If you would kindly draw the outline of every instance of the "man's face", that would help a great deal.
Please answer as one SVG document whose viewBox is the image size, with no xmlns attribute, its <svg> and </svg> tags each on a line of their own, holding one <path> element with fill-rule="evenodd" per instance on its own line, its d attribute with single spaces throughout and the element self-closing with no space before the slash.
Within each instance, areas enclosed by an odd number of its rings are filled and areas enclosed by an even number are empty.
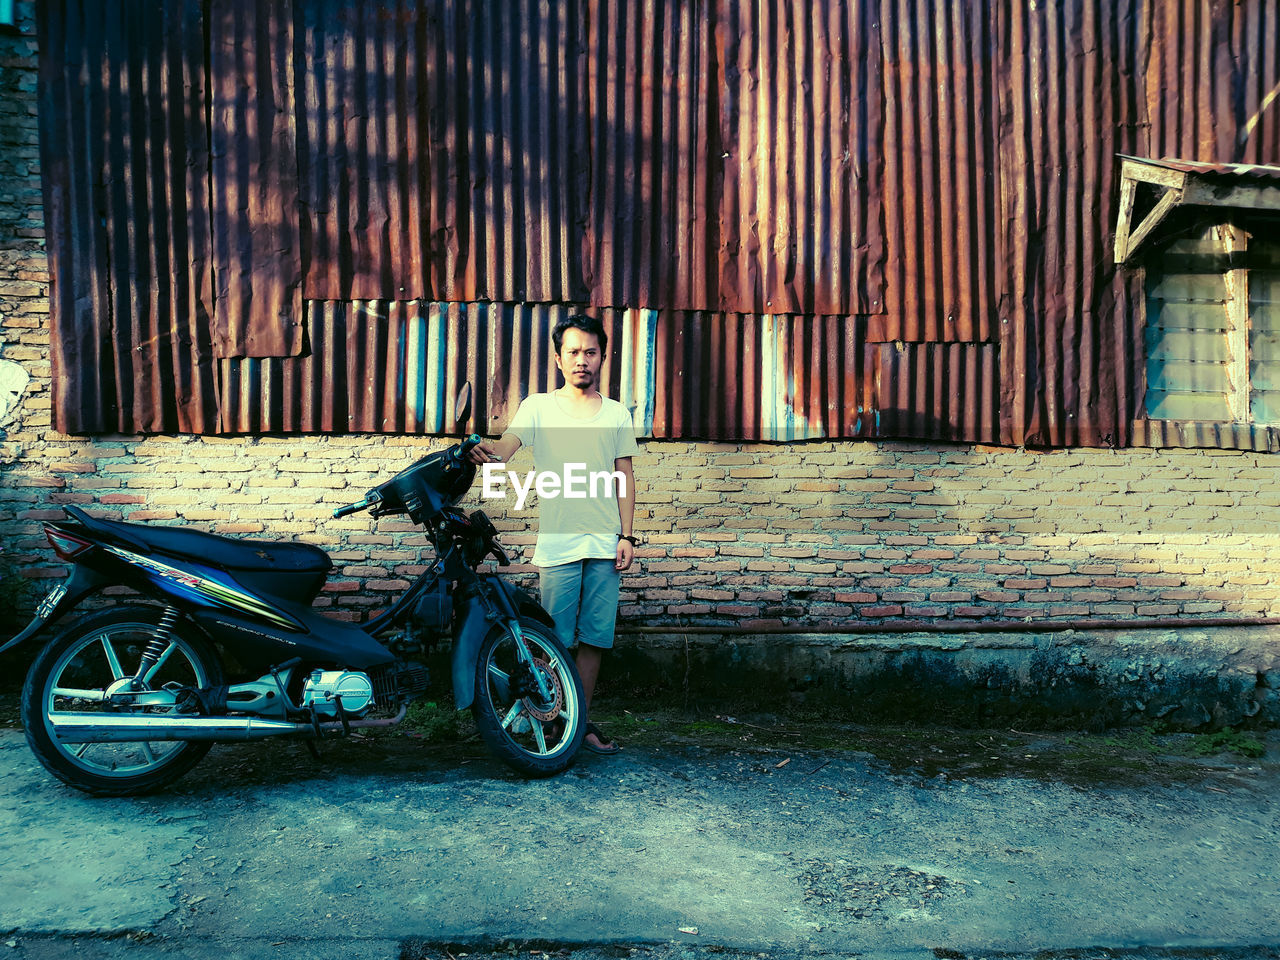
<svg viewBox="0 0 1280 960">
<path fill-rule="evenodd" d="M 599 375 L 603 360 L 597 335 L 593 333 L 588 333 L 576 328 L 569 328 L 564 332 L 560 353 L 556 356 L 557 364 L 567 384 L 581 390 L 590 390 L 595 388 L 599 380 Z"/>
</svg>

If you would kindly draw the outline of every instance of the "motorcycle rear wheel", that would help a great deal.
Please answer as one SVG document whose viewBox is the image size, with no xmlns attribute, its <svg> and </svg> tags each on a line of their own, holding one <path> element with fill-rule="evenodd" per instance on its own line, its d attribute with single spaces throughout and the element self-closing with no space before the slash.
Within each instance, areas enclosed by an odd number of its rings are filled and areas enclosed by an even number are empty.
<svg viewBox="0 0 1280 960">
<path fill-rule="evenodd" d="M 61 712 L 98 712 L 118 716 L 123 713 L 173 714 L 180 708 L 162 693 L 165 683 L 196 690 L 223 683 L 221 664 L 214 652 L 190 626 L 179 621 L 172 630 L 160 660 L 145 673 L 143 682 L 126 692 L 129 677 L 136 675 L 148 642 L 156 638 L 163 611 L 148 605 L 124 605 L 80 617 L 54 638 L 39 654 L 29 670 L 22 693 L 21 713 L 28 744 L 42 765 L 62 782 L 97 796 L 125 796 L 143 794 L 159 789 L 186 773 L 209 751 L 211 743 L 170 741 L 78 744 L 61 741 L 54 733 L 50 715 Z M 152 699 L 171 702 L 140 706 L 129 704 L 132 696 L 145 693 L 160 694 Z"/>
<path fill-rule="evenodd" d="M 494 754 L 514 769 L 529 777 L 547 777 L 561 772 L 571 766 L 584 739 L 586 724 L 582 686 L 573 659 L 551 630 L 535 620 L 520 619 L 522 636 L 551 694 L 545 700 L 538 690 L 534 673 L 518 657 L 515 638 L 502 626 L 495 627 L 483 642 L 478 657 L 474 699 L 472 709 L 480 733 Z"/>
</svg>

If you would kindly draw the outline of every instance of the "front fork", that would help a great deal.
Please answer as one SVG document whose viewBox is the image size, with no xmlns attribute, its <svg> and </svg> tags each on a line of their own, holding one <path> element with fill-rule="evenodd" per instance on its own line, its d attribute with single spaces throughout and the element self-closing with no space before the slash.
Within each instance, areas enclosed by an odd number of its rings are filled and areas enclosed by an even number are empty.
<svg viewBox="0 0 1280 960">
<path fill-rule="evenodd" d="M 538 693 L 541 701 L 545 702 L 549 700 L 551 696 L 543 671 L 536 669 L 533 657 L 524 638 L 522 629 L 519 623 L 518 616 L 507 620 L 505 625 L 514 642 L 520 662 L 528 668 L 536 683 Z"/>
<path fill-rule="evenodd" d="M 545 701 L 551 694 L 546 679 L 536 667 L 519 622 L 520 612 L 507 584 L 496 578 L 485 578 L 473 573 L 474 578 L 460 581 L 454 620 L 456 625 L 452 661 L 452 674 L 456 708 L 463 709 L 469 707 L 474 699 L 476 670 L 479 653 L 485 637 L 495 625 L 500 625 L 511 637 L 516 647 L 518 658 L 534 676 L 539 696 Z"/>
</svg>

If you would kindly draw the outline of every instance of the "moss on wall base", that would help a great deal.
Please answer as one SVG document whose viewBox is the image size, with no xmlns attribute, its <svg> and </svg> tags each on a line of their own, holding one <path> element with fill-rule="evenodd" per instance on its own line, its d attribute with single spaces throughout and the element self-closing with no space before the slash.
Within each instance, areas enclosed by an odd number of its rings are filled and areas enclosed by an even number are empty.
<svg viewBox="0 0 1280 960">
<path fill-rule="evenodd" d="M 819 712 L 851 722 L 909 722 L 981 726 L 1004 725 L 1094 731 L 1113 727 L 1157 725 L 1170 730 L 1212 730 L 1238 726 L 1280 726 L 1280 628 L 1217 628 L 1197 630 L 1069 632 L 1045 634 L 917 634 L 858 636 L 803 634 L 763 636 L 640 634 L 623 637 L 605 665 L 601 694 L 723 705 L 728 710 Z"/>
</svg>

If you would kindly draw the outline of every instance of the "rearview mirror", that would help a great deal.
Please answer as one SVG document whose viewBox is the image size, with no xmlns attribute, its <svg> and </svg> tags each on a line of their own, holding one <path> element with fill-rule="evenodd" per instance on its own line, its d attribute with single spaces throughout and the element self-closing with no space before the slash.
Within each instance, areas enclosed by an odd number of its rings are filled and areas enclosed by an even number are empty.
<svg viewBox="0 0 1280 960">
<path fill-rule="evenodd" d="M 472 390 L 470 381 L 465 381 L 457 394 L 454 405 L 454 421 L 456 425 L 460 425 L 469 419 L 471 414 L 471 398 Z"/>
</svg>

